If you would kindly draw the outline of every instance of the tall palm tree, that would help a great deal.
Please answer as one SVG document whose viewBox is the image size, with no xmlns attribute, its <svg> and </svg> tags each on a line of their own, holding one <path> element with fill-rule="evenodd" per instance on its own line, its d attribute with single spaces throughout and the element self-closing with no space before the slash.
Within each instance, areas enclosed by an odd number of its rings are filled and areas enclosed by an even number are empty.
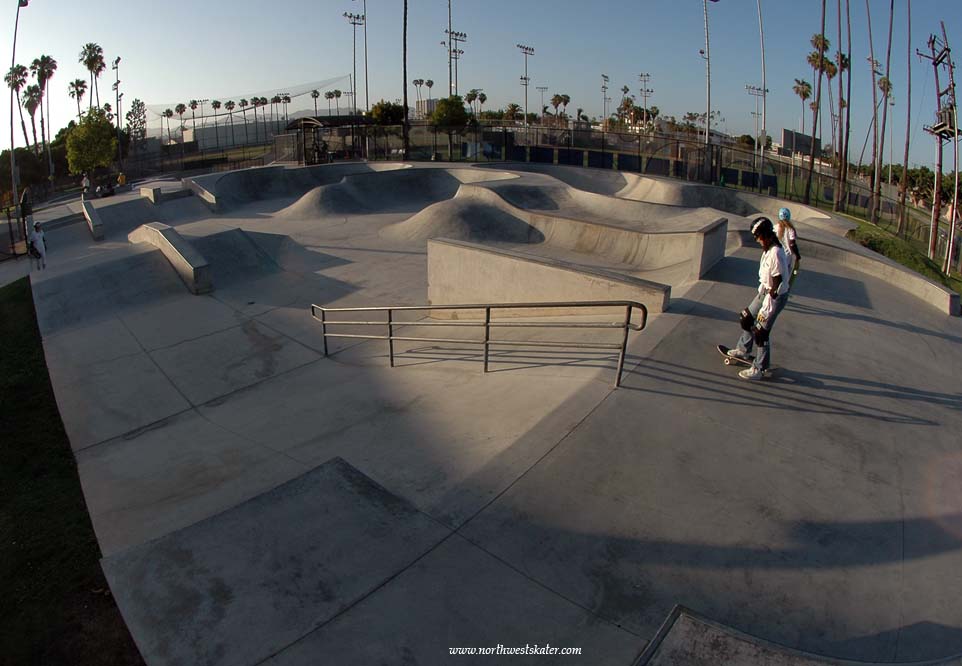
<svg viewBox="0 0 962 666">
<path fill-rule="evenodd" d="M 826 0 L 822 0 L 821 19 L 821 27 L 819 33 L 813 36 L 811 42 L 818 55 L 818 77 L 816 81 L 815 105 L 816 109 L 821 109 L 821 101 L 822 75 L 825 60 L 824 55 L 830 44 L 825 36 Z M 809 159 L 809 165 L 804 202 L 807 206 L 810 202 L 812 182 L 813 181 L 815 152 L 814 141 L 818 128 L 818 113 L 813 113 L 813 121 L 812 138 Z"/>
<path fill-rule="evenodd" d="M 907 214 L 905 204 L 908 185 L 908 158 L 910 143 L 911 121 L 911 70 L 912 60 L 911 37 L 911 0 L 907 0 L 907 5 L 908 65 L 906 118 L 906 134 L 902 174 L 899 185 L 899 217 L 897 231 L 898 235 L 904 233 Z"/>
<path fill-rule="evenodd" d="M 852 75 L 851 56 L 852 42 L 851 37 L 850 0 L 846 0 L 846 57 L 848 64 L 846 78 L 846 113 L 844 143 L 842 153 L 844 157 L 842 172 L 840 176 L 839 197 L 845 196 L 849 166 L 849 148 L 851 128 L 850 118 L 851 110 L 851 85 Z"/>
<path fill-rule="evenodd" d="M 162 116 L 167 119 L 168 144 L 172 143 L 171 133 L 170 126 L 170 118 L 172 118 L 174 114 L 174 110 L 168 108 L 163 112 Z"/>
<path fill-rule="evenodd" d="M 182 103 L 178 103 L 174 109 L 175 113 L 179 115 L 180 121 L 180 126 L 182 138 L 182 142 L 183 144 L 184 121 L 183 116 L 187 109 L 186 105 Z"/>
<path fill-rule="evenodd" d="M 273 95 L 270 101 L 271 107 L 271 120 L 273 125 L 275 129 L 275 133 L 279 132 L 278 126 L 275 120 L 275 105 L 278 105 L 282 103 L 282 98 L 278 95 Z M 278 121 L 280 118 L 280 110 L 278 110 L 277 117 Z"/>
<path fill-rule="evenodd" d="M 417 101 L 419 105 L 421 100 L 420 93 L 420 89 L 424 82 L 424 80 L 419 78 L 420 79 L 414 79 L 411 83 L 415 86 Z"/>
<path fill-rule="evenodd" d="M 407 79 L 407 45 L 408 23 L 408 0 L 404 0 L 403 5 L 402 49 L 402 75 L 403 97 L 402 142 L 402 159 L 407 160 L 409 157 L 409 137 L 408 88 L 406 83 Z"/>
<path fill-rule="evenodd" d="M 68 85 L 70 96 L 76 99 L 78 111 L 78 124 L 82 118 L 82 114 L 80 106 L 82 98 L 87 90 L 87 83 L 82 79 L 76 79 Z"/>
<path fill-rule="evenodd" d="M 259 98 L 259 104 L 262 110 L 263 120 L 265 127 L 265 141 L 269 140 L 268 139 L 267 132 L 268 127 L 267 124 L 266 111 L 262 109 L 265 107 L 270 103 L 267 97 L 263 96 Z"/>
<path fill-rule="evenodd" d="M 842 111 L 847 109 L 848 102 L 843 95 L 843 73 L 849 70 L 850 64 L 848 56 L 841 51 L 841 0 L 838 0 L 839 8 L 839 49 L 836 53 L 835 65 L 838 71 L 838 111 L 837 134 L 837 147 L 835 151 L 837 158 L 837 169 L 835 195 L 833 209 L 838 212 L 843 210 L 845 197 L 844 188 L 844 176 L 848 159 L 845 142 L 845 122 Z"/>
<path fill-rule="evenodd" d="M 477 89 L 470 89 L 464 96 L 464 102 L 467 103 L 472 112 L 474 112 L 474 102 L 476 101 L 478 93 Z"/>
<path fill-rule="evenodd" d="M 342 92 L 336 88 L 333 92 L 333 95 L 335 99 L 335 103 L 337 111 L 337 115 L 340 116 L 339 107 L 339 100 L 342 96 Z"/>
<path fill-rule="evenodd" d="M 509 103 L 505 110 L 504 118 L 507 120 L 515 120 L 517 116 L 521 111 L 521 107 L 516 103 Z"/>
<path fill-rule="evenodd" d="M 869 62 L 871 68 L 872 74 L 873 118 L 873 140 L 872 163 L 873 167 L 870 202 L 870 220 L 875 224 L 874 213 L 875 209 L 874 192 L 874 180 L 878 156 L 878 106 L 877 89 L 878 83 L 877 78 L 881 73 L 878 69 L 879 65 L 874 57 L 874 45 L 872 31 L 870 8 L 868 0 L 866 0 L 866 8 L 868 23 L 868 29 L 870 53 Z"/>
<path fill-rule="evenodd" d="M 289 105 L 291 102 L 291 96 L 286 94 L 282 96 L 282 101 L 284 105 L 284 114 L 285 122 L 289 122 Z"/>
<path fill-rule="evenodd" d="M 567 115 L 566 114 L 566 108 L 567 106 L 570 102 L 570 96 L 566 94 L 562 94 L 561 96 L 563 109 L 563 114 Z"/>
<path fill-rule="evenodd" d="M 811 95 L 812 89 L 811 84 L 804 80 L 795 78 L 795 84 L 793 87 L 793 92 L 801 99 L 802 119 L 802 131 L 804 132 L 805 123 L 804 119 L 805 111 L 805 102 Z M 797 151 L 793 140 L 793 152 Z"/>
<path fill-rule="evenodd" d="M 28 148 L 30 144 L 23 115 L 23 102 L 21 98 L 20 92 L 26 85 L 28 78 L 29 71 L 26 66 L 18 64 L 12 67 L 4 77 L 4 80 L 9 88 L 12 89 L 16 96 L 25 143 Z"/>
<path fill-rule="evenodd" d="M 231 146 L 234 146 L 236 143 L 234 135 L 234 129 L 232 113 L 235 107 L 235 103 L 231 100 L 224 103 L 224 108 L 228 111 L 229 115 L 229 120 L 231 128 Z"/>
<path fill-rule="evenodd" d="M 25 87 L 23 94 L 23 106 L 27 111 L 31 119 L 33 138 L 34 153 L 39 158 L 40 154 L 40 150 L 37 137 L 35 114 L 42 101 L 42 95 L 38 85 L 30 85 Z"/>
<path fill-rule="evenodd" d="M 891 53 L 894 12 L 894 0 L 890 0 L 890 16 L 888 36 L 885 75 L 879 80 L 878 84 L 883 96 L 882 120 L 880 130 L 880 137 L 873 199 L 875 207 L 872 212 L 871 220 L 877 223 L 880 216 L 881 206 L 882 165 L 884 157 L 884 150 L 885 134 L 890 96 L 892 87 L 890 77 Z"/>
<path fill-rule="evenodd" d="M 483 105 L 487 100 L 487 95 L 483 92 L 478 93 L 479 114 L 479 118 L 482 111 Z"/>
<path fill-rule="evenodd" d="M 317 106 L 317 100 L 321 94 L 318 90 L 314 89 L 310 93 L 314 103 L 315 117 L 318 115 Z"/>
<path fill-rule="evenodd" d="M 248 124 L 246 118 L 246 111 L 249 104 L 248 100 L 246 98 L 242 98 L 238 104 L 241 110 L 244 119 L 245 135 L 245 145 L 249 144 L 249 131 Z"/>
<path fill-rule="evenodd" d="M 195 134 L 195 141 L 196 139 L 196 119 L 195 112 L 199 105 L 198 99 L 191 99 L 188 104 L 192 114 L 192 128 Z"/>
<path fill-rule="evenodd" d="M 331 102 L 334 98 L 334 94 L 330 91 L 326 91 L 324 94 L 325 99 L 327 100 L 328 106 L 328 116 L 330 117 L 332 114 L 331 106 Z"/>
<path fill-rule="evenodd" d="M 79 61 L 87 69 L 90 74 L 91 80 L 91 86 L 96 96 L 97 106 L 100 106 L 99 95 L 99 88 L 98 83 L 100 74 L 107 68 L 104 60 L 102 47 L 95 43 L 88 43 L 82 47 L 79 57 Z M 93 94 L 90 99 L 90 107 L 93 103 Z"/>
<path fill-rule="evenodd" d="M 31 71 L 36 78 L 41 91 L 41 135 L 47 155 L 48 176 L 53 176 L 53 162 L 50 152 L 50 148 L 44 132 L 45 124 L 45 120 L 50 118 L 49 106 L 50 104 L 49 95 L 46 94 L 47 90 L 47 83 L 57 70 L 57 61 L 51 57 L 46 55 L 42 55 L 31 63 Z M 46 113 L 43 107 L 43 99 L 46 98 L 47 104 Z M 51 126 L 51 131 L 50 138 L 52 139 L 53 130 Z"/>
<path fill-rule="evenodd" d="M 433 80 L 429 79 L 424 82 L 424 84 L 428 89 L 428 98 L 430 101 L 431 97 L 431 88 L 432 88 L 434 84 Z"/>
<path fill-rule="evenodd" d="M 219 146 L 219 139 L 217 125 L 217 112 L 221 107 L 222 105 L 220 101 L 215 99 L 211 103 L 212 109 L 214 113 L 215 144 L 215 146 Z"/>
<path fill-rule="evenodd" d="M 557 121 L 558 107 L 563 104 L 563 97 L 559 94 L 554 94 L 551 99 L 550 102 L 554 109 L 555 120 Z"/>
</svg>

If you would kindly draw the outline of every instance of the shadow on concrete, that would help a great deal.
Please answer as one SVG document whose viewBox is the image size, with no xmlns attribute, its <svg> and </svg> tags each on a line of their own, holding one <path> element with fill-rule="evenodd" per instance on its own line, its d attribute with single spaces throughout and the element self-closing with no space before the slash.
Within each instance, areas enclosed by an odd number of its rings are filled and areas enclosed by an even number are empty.
<svg viewBox="0 0 962 666">
<path fill-rule="evenodd" d="M 910 333 L 939 338 L 951 343 L 962 344 L 962 337 L 949 334 L 902 321 L 895 321 L 884 319 L 871 315 L 839 311 L 796 302 L 790 299 L 785 308 L 788 311 L 793 311 L 804 315 L 823 316 L 841 320 L 860 321 L 898 329 Z"/>
<path fill-rule="evenodd" d="M 940 423 L 911 414 L 870 406 L 845 397 L 860 395 L 906 401 L 917 401 L 949 407 L 956 410 L 962 408 L 962 395 L 941 393 L 835 375 L 802 373 L 779 369 L 772 380 L 751 383 L 740 380 L 732 374 L 709 372 L 692 367 L 653 358 L 645 358 L 637 367 L 626 373 L 623 389 L 657 394 L 698 402 L 709 401 L 743 406 L 749 399 L 756 406 L 786 411 L 847 416 L 908 425 L 940 426 Z M 658 381 L 666 386 L 661 389 L 633 386 L 631 380 L 639 378 Z M 817 395 L 819 390 L 829 395 Z"/>
</svg>

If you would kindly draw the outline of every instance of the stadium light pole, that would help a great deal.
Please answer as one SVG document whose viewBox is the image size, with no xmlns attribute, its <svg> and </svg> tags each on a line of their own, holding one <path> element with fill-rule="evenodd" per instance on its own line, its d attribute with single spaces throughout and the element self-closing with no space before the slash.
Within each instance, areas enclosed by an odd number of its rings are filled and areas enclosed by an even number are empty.
<svg viewBox="0 0 962 666">
<path fill-rule="evenodd" d="M 608 99 L 607 94 L 609 78 L 607 74 L 602 74 L 602 83 L 601 90 L 603 94 L 603 103 L 602 116 L 603 118 L 602 131 L 607 130 L 608 121 L 607 106 Z"/>
<path fill-rule="evenodd" d="M 544 115 L 545 111 L 544 98 L 544 93 L 548 90 L 548 86 L 537 86 L 536 88 L 540 91 L 541 95 L 541 106 L 540 108 L 542 113 L 542 117 L 541 122 L 544 126 Z"/>
<path fill-rule="evenodd" d="M 639 80 L 642 84 L 640 91 L 641 96 L 642 94 L 645 116 L 646 127 L 650 122 L 650 114 L 648 104 L 648 99 L 654 92 L 654 90 L 649 88 L 648 85 L 651 77 L 650 73 L 645 72 L 639 75 Z"/>
<path fill-rule="evenodd" d="M 524 57 L 524 63 L 525 71 L 524 75 L 521 79 L 521 83 L 525 90 L 524 126 L 527 131 L 528 126 L 528 98 L 527 96 L 530 79 L 528 76 L 528 70 L 527 65 L 528 57 L 534 54 L 534 48 L 529 46 L 519 44 L 516 45 L 521 51 Z"/>
<path fill-rule="evenodd" d="M 759 26 L 761 49 L 762 83 L 762 126 L 759 173 L 760 173 L 759 184 L 759 192 L 763 192 L 762 176 L 763 178 L 765 157 L 764 156 L 765 146 L 767 142 L 767 93 L 765 45 L 762 16 L 761 0 L 757 0 L 757 8 L 759 20 Z"/>
<path fill-rule="evenodd" d="M 463 32 L 449 30 L 445 31 L 448 36 L 449 56 L 454 62 L 454 66 L 453 95 L 459 95 L 458 74 L 458 61 L 465 52 L 459 48 L 459 43 L 466 42 L 468 35 Z"/>
<path fill-rule="evenodd" d="M 364 18 L 363 40 L 364 38 L 364 62 L 365 84 L 365 110 L 370 112 L 369 97 L 368 72 L 368 53 L 367 30 L 367 25 L 366 18 L 367 14 L 366 7 L 366 0 L 362 0 L 362 15 Z"/>
<path fill-rule="evenodd" d="M 14 131 L 14 90 L 11 86 L 10 93 L 10 161 L 11 165 L 12 197 L 12 205 L 16 206 L 18 203 L 17 178 L 14 143 L 15 138 Z M 11 71 L 17 62 L 15 61 L 16 43 L 20 9 L 28 6 L 29 0 L 18 0 L 15 22 L 13 41 L 11 64 Z"/>
<path fill-rule="evenodd" d="M 115 81 L 112 87 L 115 92 L 116 102 L 116 107 L 118 152 L 118 169 L 123 172 L 121 141 L 121 127 L 120 104 L 120 96 L 119 87 L 120 83 L 119 74 L 119 65 L 122 57 L 118 56 L 112 63 L 112 68 L 115 72 Z"/>
</svg>

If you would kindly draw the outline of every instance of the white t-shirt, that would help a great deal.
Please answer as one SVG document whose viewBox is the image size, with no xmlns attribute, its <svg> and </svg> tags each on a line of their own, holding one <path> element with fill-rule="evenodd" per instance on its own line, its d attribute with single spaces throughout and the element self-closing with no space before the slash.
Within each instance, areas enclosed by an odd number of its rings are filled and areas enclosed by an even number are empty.
<svg viewBox="0 0 962 666">
<path fill-rule="evenodd" d="M 32 229 L 28 236 L 28 242 L 32 243 L 39 253 L 44 257 L 46 252 L 45 241 L 45 233 L 41 230 Z"/>
<path fill-rule="evenodd" d="M 759 278 L 759 293 L 770 292 L 774 276 L 781 276 L 782 280 L 778 290 L 773 296 L 779 296 L 788 292 L 788 283 L 787 276 L 789 275 L 788 264 L 785 251 L 780 244 L 773 244 L 761 257 L 758 274 Z"/>
</svg>

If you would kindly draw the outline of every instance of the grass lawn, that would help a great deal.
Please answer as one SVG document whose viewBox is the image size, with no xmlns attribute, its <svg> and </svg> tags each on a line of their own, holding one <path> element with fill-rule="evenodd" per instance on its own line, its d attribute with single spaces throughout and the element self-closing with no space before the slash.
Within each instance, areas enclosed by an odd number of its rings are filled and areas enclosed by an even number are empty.
<svg viewBox="0 0 962 666">
<path fill-rule="evenodd" d="M 0 640 L 0 665 L 29 664 L 88 666 L 107 664 L 143 664 L 106 584 L 99 562 L 100 552 L 86 508 L 73 455 L 56 404 L 47 371 L 28 278 L 24 278 L 0 289 L 0 442 Z"/>
</svg>

